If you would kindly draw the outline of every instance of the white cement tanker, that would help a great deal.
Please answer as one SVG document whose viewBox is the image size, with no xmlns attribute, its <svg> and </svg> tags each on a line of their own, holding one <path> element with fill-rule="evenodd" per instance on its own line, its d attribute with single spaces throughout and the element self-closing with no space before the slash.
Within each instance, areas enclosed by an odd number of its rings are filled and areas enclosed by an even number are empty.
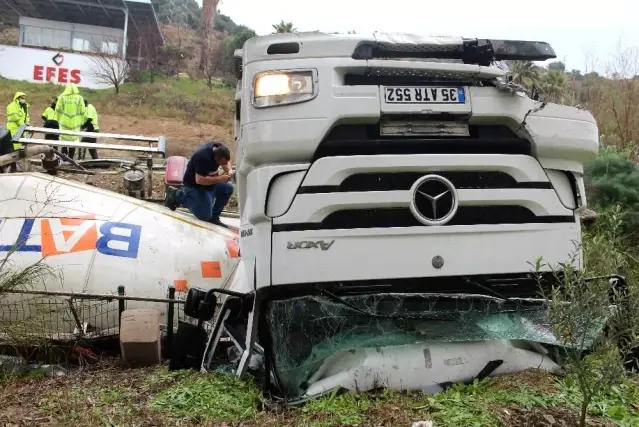
<svg viewBox="0 0 639 427">
<path fill-rule="evenodd" d="M 29 289 L 71 293 L 116 294 L 118 286 L 124 286 L 127 296 L 166 299 L 169 286 L 175 286 L 178 296 L 193 286 L 204 289 L 224 287 L 238 265 L 238 233 L 232 229 L 234 219 L 225 219 L 232 228 L 227 229 L 200 221 L 187 214 L 170 211 L 158 205 L 77 182 L 38 173 L 18 173 L 14 174 L 0 174 L 0 262 L 5 263 L 5 272 L 9 268 L 19 269 L 42 261 L 51 267 L 51 274 L 46 274 Z M 95 311 L 91 318 L 84 321 L 101 325 L 117 326 L 117 317 L 105 318 L 110 313 Z M 23 313 L 8 309 L 0 312 L 1 319 L 14 321 L 27 314 L 29 304 L 22 304 Z M 75 327 L 74 321 L 67 320 L 48 325 L 60 333 L 71 333 Z M 2 303 L 16 306 L 34 296 L 9 294 Z M 145 307 L 153 308 L 155 304 L 141 301 L 127 301 L 127 308 Z M 155 307 L 165 317 L 167 304 L 156 302 Z"/>
</svg>

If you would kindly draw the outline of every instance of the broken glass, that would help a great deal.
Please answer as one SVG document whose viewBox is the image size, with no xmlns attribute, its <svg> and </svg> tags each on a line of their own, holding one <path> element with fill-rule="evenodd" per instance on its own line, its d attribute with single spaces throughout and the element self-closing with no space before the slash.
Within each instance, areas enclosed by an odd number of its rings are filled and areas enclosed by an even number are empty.
<svg viewBox="0 0 639 427">
<path fill-rule="evenodd" d="M 382 293 L 337 297 L 331 295 L 323 296 L 306 296 L 283 300 L 269 301 L 267 309 L 268 326 L 271 333 L 275 369 L 285 393 L 291 397 L 303 395 L 309 379 L 328 357 L 339 352 L 363 348 L 371 348 L 440 342 L 462 342 L 496 340 L 525 340 L 551 345 L 560 345 L 547 322 L 546 309 L 542 300 L 511 299 L 507 300 L 475 295 L 413 294 Z M 587 340 L 592 341 L 597 334 L 593 332 Z"/>
</svg>

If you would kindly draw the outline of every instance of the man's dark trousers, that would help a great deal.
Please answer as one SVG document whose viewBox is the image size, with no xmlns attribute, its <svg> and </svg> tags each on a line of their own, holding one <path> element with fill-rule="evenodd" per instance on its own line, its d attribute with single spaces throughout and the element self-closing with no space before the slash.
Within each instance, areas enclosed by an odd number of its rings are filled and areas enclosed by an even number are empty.
<svg viewBox="0 0 639 427">
<path fill-rule="evenodd" d="M 176 201 L 178 205 L 186 207 L 197 218 L 204 221 L 208 221 L 214 218 L 218 218 L 231 196 L 233 191 L 233 185 L 229 182 L 225 183 L 219 183 L 205 189 L 185 186 L 177 190 L 176 195 Z"/>
<path fill-rule="evenodd" d="M 59 130 L 59 125 L 57 121 L 55 120 L 46 120 L 44 124 L 44 128 L 53 129 Z M 59 135 L 55 134 L 45 134 L 45 140 L 59 140 Z"/>
<path fill-rule="evenodd" d="M 91 132 L 98 133 L 99 131 L 100 130 L 95 130 L 92 123 L 89 123 L 89 125 L 82 129 L 85 132 Z M 89 149 L 89 153 L 92 159 L 98 159 L 97 149 Z M 96 138 L 92 138 L 84 137 L 81 140 L 81 142 L 94 143 L 98 142 Z M 85 154 L 84 156 L 85 151 L 81 149 L 80 153 L 82 158 L 79 158 L 80 160 L 84 160 Z"/>
</svg>

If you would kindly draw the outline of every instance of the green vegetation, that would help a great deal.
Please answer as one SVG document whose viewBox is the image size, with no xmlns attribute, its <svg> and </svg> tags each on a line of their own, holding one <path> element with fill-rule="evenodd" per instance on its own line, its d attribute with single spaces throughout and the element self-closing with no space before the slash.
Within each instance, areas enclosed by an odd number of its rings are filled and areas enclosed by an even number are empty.
<svg viewBox="0 0 639 427">
<path fill-rule="evenodd" d="M 283 19 L 280 23 L 272 25 L 272 27 L 275 33 L 292 33 L 297 31 L 292 22 L 284 22 Z"/>
<path fill-rule="evenodd" d="M 4 347 L 12 349 L 14 353 L 27 359 L 39 352 L 45 354 L 54 349 L 53 344 L 42 335 L 33 334 L 37 331 L 42 331 L 42 319 L 38 317 L 41 313 L 36 309 L 31 312 L 29 316 L 23 317 L 21 322 L 0 321 L 0 334 Z M 17 267 L 12 257 L 16 248 L 10 250 L 0 255 L 0 300 L 6 299 L 8 294 L 13 291 L 23 291 L 33 289 L 33 285 L 46 279 L 55 280 L 60 278 L 57 271 L 52 267 L 44 263 L 42 259 L 30 265 Z M 0 383 L 13 373 L 13 369 L 9 369 L 0 363 Z M 18 311 L 17 307 L 13 307 L 15 317 L 25 314 Z M 37 376 L 36 370 L 30 373 Z M 12 307 L 3 307 L 10 310 Z"/>
<path fill-rule="evenodd" d="M 253 416 L 259 395 L 259 390 L 255 385 L 245 381 L 239 381 L 228 375 L 185 375 L 180 373 L 181 381 L 172 387 L 162 391 L 152 399 L 150 405 L 152 409 L 169 412 L 173 415 L 183 419 L 213 419 L 220 421 L 233 422 Z"/>
<path fill-rule="evenodd" d="M 589 200 L 589 204 L 599 210 L 605 209 L 615 205 L 620 205 L 620 219 L 623 223 L 622 233 L 635 237 L 639 229 L 639 170 L 632 159 L 629 151 L 619 151 L 613 146 L 603 148 L 597 159 L 586 167 L 585 174 Z"/>
<path fill-rule="evenodd" d="M 636 294 L 632 293 L 628 296 L 621 292 L 614 292 L 616 310 L 611 310 L 610 298 L 611 288 L 609 280 L 587 280 L 598 275 L 592 273 L 588 265 L 582 270 L 575 269 L 572 263 L 565 263 L 556 270 L 559 285 L 543 296 L 548 302 L 548 321 L 560 345 L 571 350 L 563 352 L 565 370 L 581 393 L 580 427 L 585 427 L 588 408 L 593 399 L 607 394 L 616 386 L 623 383 L 626 378 L 624 361 L 639 344 L 638 335 L 633 331 L 639 331 L 639 315 L 634 308 L 637 300 Z M 618 272 L 614 267 L 606 273 Z M 600 333 L 606 326 L 606 333 Z M 605 253 L 600 257 L 608 257 Z"/>
<path fill-rule="evenodd" d="M 121 86 L 120 94 L 116 95 L 112 90 L 101 90 L 81 89 L 81 94 L 96 106 L 99 113 L 150 119 L 172 118 L 183 120 L 188 123 L 209 123 L 231 129 L 233 122 L 233 90 L 221 83 L 215 83 L 210 91 L 205 82 L 200 80 L 157 77 L 155 83 L 126 83 Z M 26 93 L 31 107 L 30 115 L 32 123 L 39 123 L 40 114 L 49 103 L 52 96 L 58 96 L 64 88 L 50 83 L 44 84 L 29 83 L 0 78 L 0 99 L 12 99 L 15 92 L 22 91 Z"/>
<path fill-rule="evenodd" d="M 627 380 L 624 361 L 629 359 L 639 344 L 639 296 L 637 284 L 639 269 L 636 262 L 637 249 L 633 242 L 638 231 L 633 209 L 635 204 L 632 193 L 627 187 L 639 170 L 634 163 L 610 147 L 604 147 L 595 161 L 586 167 L 586 179 L 588 183 L 589 197 L 594 200 L 599 211 L 599 217 L 594 227 L 584 231 L 582 246 L 584 257 L 584 270 L 575 270 L 570 262 L 553 267 L 563 275 L 558 276 L 560 285 L 544 296 L 549 302 L 548 320 L 560 344 L 578 351 L 566 352 L 566 371 L 573 387 L 581 392 L 580 426 L 586 426 L 586 416 L 596 399 L 607 396 Z M 610 275 L 614 273 L 626 275 L 629 282 L 629 295 L 615 290 L 614 295 L 607 280 L 589 280 L 585 278 Z M 615 298 L 616 310 L 610 309 L 610 297 Z M 605 323 L 605 333 L 599 333 Z"/>
<path fill-rule="evenodd" d="M 22 407 L 27 418 L 48 419 L 55 426 L 95 425 L 214 426 L 222 425 L 314 427 L 385 425 L 409 426 L 419 420 L 433 420 L 436 427 L 483 426 L 541 426 L 554 419 L 557 425 L 575 425 L 581 400 L 579 387 L 571 377 L 561 379 L 536 371 L 528 371 L 517 375 L 475 382 L 469 385 L 456 385 L 447 391 L 433 396 L 393 392 L 332 394 L 322 399 L 311 400 L 304 407 L 275 410 L 264 409 L 258 400 L 259 390 L 250 380 L 240 382 L 225 374 L 202 374 L 191 371 L 168 372 L 165 368 L 124 370 L 113 367 L 100 367 L 73 375 L 54 379 L 30 378 L 10 379 L 0 392 L 3 402 L 0 419 Z M 597 425 L 637 426 L 639 422 L 639 382 L 634 378 L 626 380 L 592 401 L 587 418 Z"/>
<path fill-rule="evenodd" d="M 535 86 L 539 89 L 540 100 L 571 105 L 580 105 L 591 111 L 597 121 L 603 145 L 609 145 L 630 152 L 636 153 L 636 145 L 639 141 L 639 68 L 639 46 L 622 44 L 621 40 L 616 49 L 609 57 L 600 61 L 607 71 L 606 77 L 587 68 L 593 68 L 591 64 L 586 64 L 586 71 L 574 69 L 568 72 L 561 61 L 550 62 L 546 67 L 527 61 L 507 61 L 513 77 L 513 81 L 531 89 Z M 589 58 L 592 64 L 599 62 L 594 58 Z"/>
</svg>

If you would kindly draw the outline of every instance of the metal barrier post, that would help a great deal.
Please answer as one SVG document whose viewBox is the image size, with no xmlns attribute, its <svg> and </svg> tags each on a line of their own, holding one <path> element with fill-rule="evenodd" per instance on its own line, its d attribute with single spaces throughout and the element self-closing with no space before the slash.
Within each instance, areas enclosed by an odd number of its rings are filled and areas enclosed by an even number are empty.
<svg viewBox="0 0 639 427">
<path fill-rule="evenodd" d="M 175 304 L 173 301 L 175 298 L 175 294 L 176 290 L 174 286 L 170 285 L 168 292 L 168 299 L 171 301 L 168 303 L 167 324 L 167 342 L 166 342 L 169 352 L 172 347 L 172 343 L 174 330 L 173 331 L 174 323 L 174 316 Z"/>
<path fill-rule="evenodd" d="M 121 318 L 122 314 L 125 309 L 125 300 L 123 299 L 119 299 L 118 303 L 119 307 L 118 310 L 119 314 L 118 321 L 119 329 L 121 326 Z M 118 296 L 124 296 L 125 294 L 125 287 L 121 285 L 117 287 Z"/>
</svg>

